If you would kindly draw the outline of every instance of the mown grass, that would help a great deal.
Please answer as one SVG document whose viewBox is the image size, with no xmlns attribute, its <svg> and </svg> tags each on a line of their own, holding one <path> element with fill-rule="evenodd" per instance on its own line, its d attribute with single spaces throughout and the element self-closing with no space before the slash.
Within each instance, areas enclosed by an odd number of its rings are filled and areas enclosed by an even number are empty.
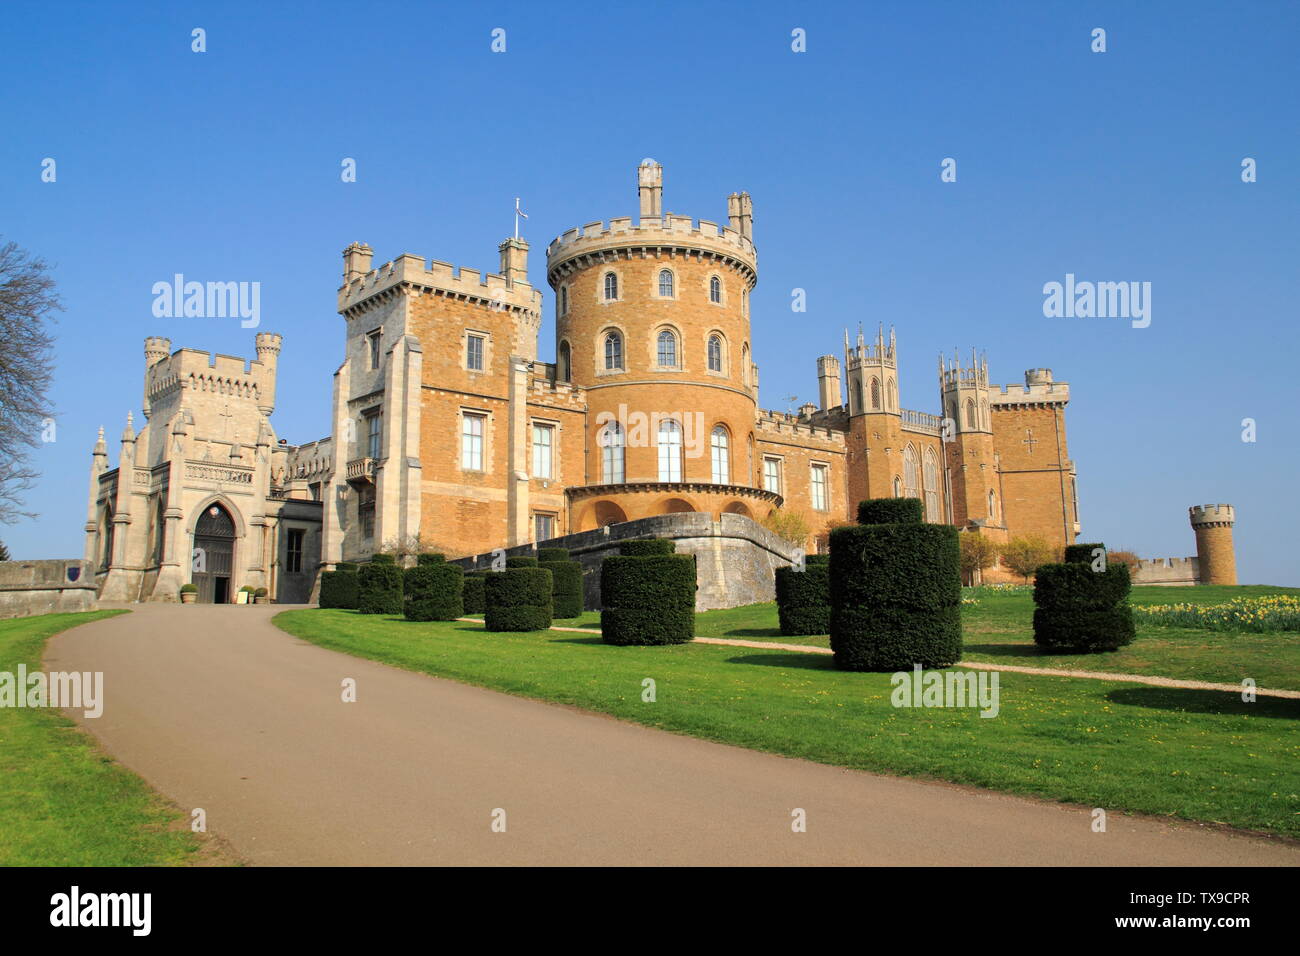
<svg viewBox="0 0 1300 956">
<path fill-rule="evenodd" d="M 274 622 L 288 632 L 323 647 L 514 694 L 582 708 L 674 732 L 850 768 L 929 777 L 1113 810 L 1142 812 L 1300 836 L 1300 701 L 1264 698 L 1247 705 L 1235 694 L 1145 687 L 1090 680 L 1001 673 L 999 716 L 982 719 L 975 709 L 893 708 L 889 675 L 836 672 L 828 657 L 794 652 L 700 644 L 650 648 L 608 646 L 595 636 L 554 631 L 490 635 L 478 623 L 415 623 L 336 610 L 298 610 L 279 614 Z M 643 679 L 656 681 L 656 702 L 642 702 Z"/>
<path fill-rule="evenodd" d="M 191 863 L 201 844 L 187 826 L 177 826 L 183 816 L 154 793 L 141 779 L 99 751 L 90 737 L 55 709 L 0 708 L 0 865 L 117 866 L 173 865 Z M 0 670 L 15 674 L 22 663 L 30 672 L 42 669 L 41 659 L 46 640 L 65 629 L 126 612 L 113 610 L 81 613 L 54 614 L 0 621 Z"/>
</svg>

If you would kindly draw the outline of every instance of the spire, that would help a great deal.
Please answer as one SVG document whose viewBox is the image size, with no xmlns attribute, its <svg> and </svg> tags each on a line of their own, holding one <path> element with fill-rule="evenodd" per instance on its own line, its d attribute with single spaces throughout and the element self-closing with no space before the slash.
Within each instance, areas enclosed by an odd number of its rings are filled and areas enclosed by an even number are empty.
<svg viewBox="0 0 1300 956">
<path fill-rule="evenodd" d="M 107 450 L 104 432 L 104 427 L 101 425 L 98 430 L 98 436 L 93 451 L 93 455 L 98 456 L 107 456 Z"/>
<path fill-rule="evenodd" d="M 122 436 L 122 442 L 133 442 L 136 436 L 133 427 L 133 413 L 128 410 L 126 424 Z"/>
</svg>

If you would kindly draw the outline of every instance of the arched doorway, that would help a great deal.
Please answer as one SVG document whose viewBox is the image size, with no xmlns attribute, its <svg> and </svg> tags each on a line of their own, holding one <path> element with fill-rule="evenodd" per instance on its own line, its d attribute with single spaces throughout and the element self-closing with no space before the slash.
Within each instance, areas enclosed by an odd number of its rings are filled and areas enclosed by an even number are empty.
<svg viewBox="0 0 1300 956">
<path fill-rule="evenodd" d="M 223 604 L 231 602 L 235 527 L 234 522 L 229 513 L 222 505 L 214 503 L 203 511 L 195 525 L 192 581 L 198 588 L 197 602 Z"/>
</svg>

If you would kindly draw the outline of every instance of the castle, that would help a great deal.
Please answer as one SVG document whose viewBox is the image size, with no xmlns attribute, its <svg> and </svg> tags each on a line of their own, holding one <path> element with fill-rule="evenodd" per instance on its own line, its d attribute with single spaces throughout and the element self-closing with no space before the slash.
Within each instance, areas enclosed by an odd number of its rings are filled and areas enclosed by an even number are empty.
<svg viewBox="0 0 1300 956">
<path fill-rule="evenodd" d="M 1075 466 L 1068 456 L 1065 414 L 1070 389 L 1047 369 L 1030 369 L 1023 385 L 992 385 L 982 356 L 938 360 L 938 415 L 901 407 L 895 332 L 844 340 L 844 355 L 817 358 L 819 401 L 792 412 L 769 412 L 758 405 L 759 371 L 750 332 L 750 297 L 758 278 L 751 197 L 743 191 L 727 197 L 727 225 L 663 212 L 663 167 L 649 160 L 636 169 L 640 216 L 590 222 L 560 235 L 546 248 L 546 278 L 555 295 L 555 362 L 537 357 L 543 297 L 528 279 L 529 243 L 516 237 L 500 243 L 500 272 L 488 274 L 406 254 L 373 268 L 371 247 L 356 242 L 345 248 L 337 308 L 346 325 L 344 361 L 334 376 L 331 436 L 289 447 L 271 429 L 280 336 L 257 334 L 255 362 L 171 347 L 167 339 L 147 339 L 143 428 L 126 425 L 119 468 L 109 469 L 102 432 L 93 456 L 85 545 L 105 599 L 173 600 L 181 584 L 193 581 L 204 601 L 226 601 L 241 586 L 265 587 L 280 602 L 308 601 L 319 570 L 415 539 L 457 557 L 516 547 L 653 516 L 689 513 L 763 521 L 775 508 L 803 516 L 812 550 L 832 524 L 853 520 L 858 500 L 892 495 L 921 498 L 927 518 L 998 539 L 1032 534 L 1058 546 L 1073 542 L 1079 530 Z"/>
</svg>

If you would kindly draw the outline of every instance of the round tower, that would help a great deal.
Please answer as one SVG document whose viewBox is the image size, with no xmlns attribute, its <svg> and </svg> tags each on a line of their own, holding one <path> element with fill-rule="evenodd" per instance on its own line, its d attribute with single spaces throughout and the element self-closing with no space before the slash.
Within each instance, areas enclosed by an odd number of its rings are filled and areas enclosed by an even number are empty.
<svg viewBox="0 0 1300 956">
<path fill-rule="evenodd" d="M 1200 584 L 1236 585 L 1237 581 L 1232 528 L 1235 522 L 1235 511 L 1232 505 L 1219 503 L 1194 506 L 1189 508 L 1189 517 L 1196 539 Z"/>
<path fill-rule="evenodd" d="M 145 339 L 144 348 L 145 361 L 144 392 L 142 406 L 146 420 L 152 412 L 150 396 L 152 384 L 149 370 L 169 356 L 171 349 L 171 342 L 169 338 L 152 336 Z"/>
<path fill-rule="evenodd" d="M 555 292 L 557 378 L 586 390 L 592 434 L 587 443 L 591 485 L 695 483 L 753 486 L 752 435 L 756 414 L 756 368 L 751 357 L 749 298 L 757 280 L 757 259 L 752 237 L 752 202 L 746 193 L 728 196 L 728 225 L 662 212 L 662 167 L 648 159 L 637 168 L 636 179 L 641 217 L 636 225 L 629 216 L 588 224 L 556 238 L 547 248 L 547 278 Z M 693 498 L 683 490 L 673 510 L 715 510 L 707 491 Z M 660 439 L 671 420 L 680 428 L 681 453 Z M 624 443 L 621 452 L 610 452 L 610 423 Z"/>
</svg>

